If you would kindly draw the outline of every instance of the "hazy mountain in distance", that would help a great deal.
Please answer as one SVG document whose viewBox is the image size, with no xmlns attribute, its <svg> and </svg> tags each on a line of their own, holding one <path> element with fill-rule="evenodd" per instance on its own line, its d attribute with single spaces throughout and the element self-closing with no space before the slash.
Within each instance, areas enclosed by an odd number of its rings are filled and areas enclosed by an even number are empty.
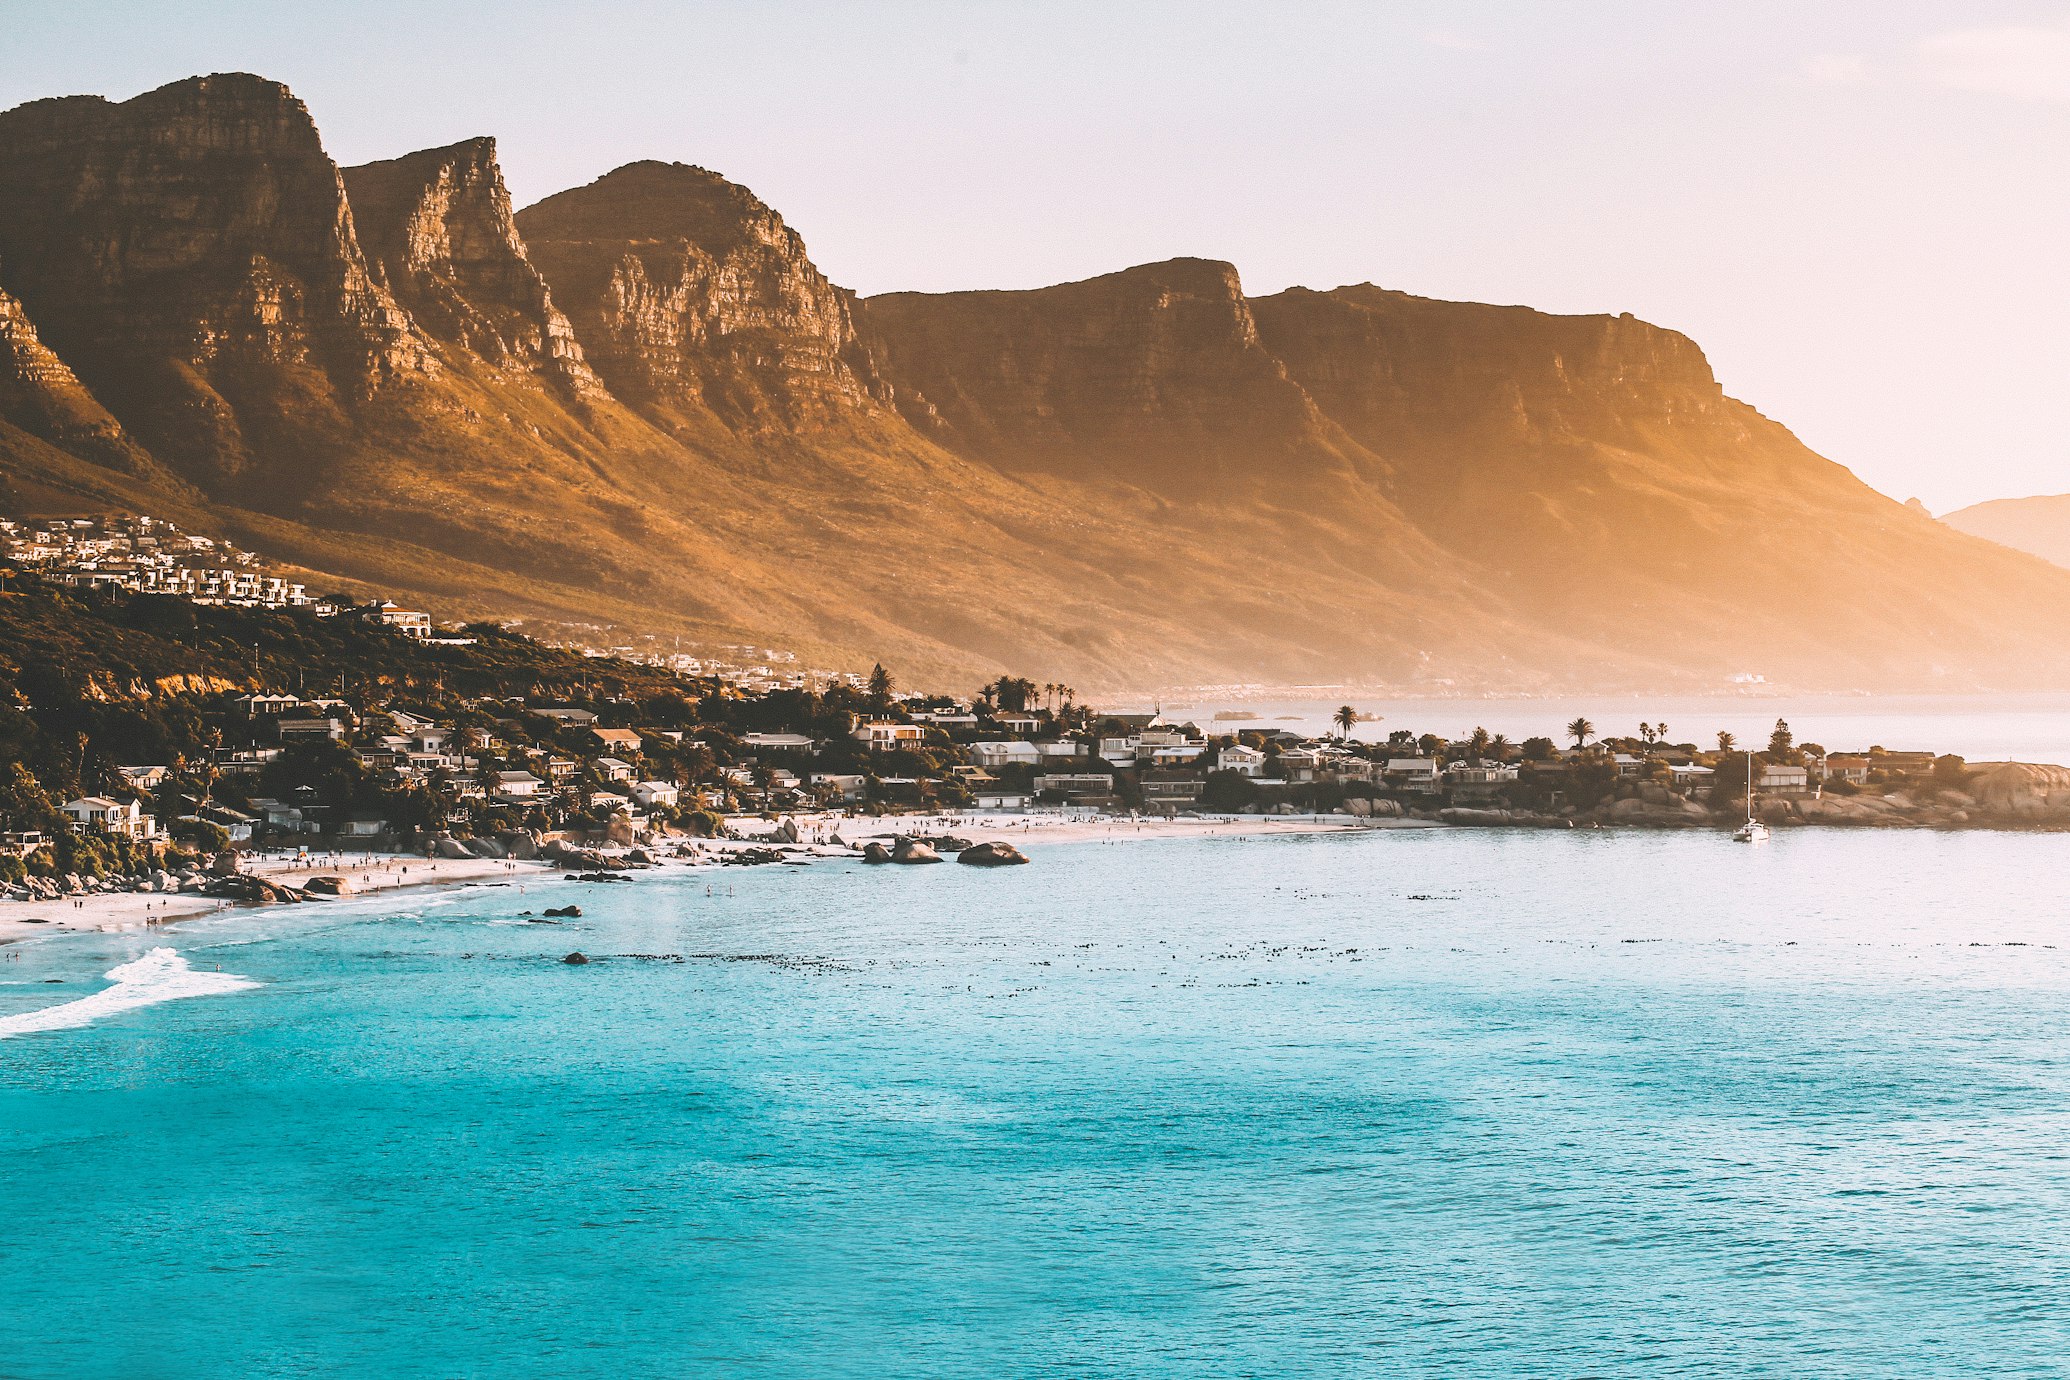
<svg viewBox="0 0 2070 1380">
<path fill-rule="evenodd" d="M 1940 521 L 1975 536 L 2031 554 L 2070 569 L 2070 494 L 1985 501 L 1944 515 Z"/>
</svg>

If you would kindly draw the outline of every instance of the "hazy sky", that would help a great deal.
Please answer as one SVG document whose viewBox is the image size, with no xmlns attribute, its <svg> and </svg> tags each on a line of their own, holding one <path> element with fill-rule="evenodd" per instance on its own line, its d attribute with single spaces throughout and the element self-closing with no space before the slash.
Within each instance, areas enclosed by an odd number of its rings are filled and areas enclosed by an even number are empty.
<svg viewBox="0 0 2070 1380">
<path fill-rule="evenodd" d="M 77 91 L 124 97 L 198 71 L 250 70 L 287 82 L 311 107 L 334 157 L 347 164 L 492 133 L 520 204 L 642 157 L 695 161 L 748 185 L 787 216 L 832 278 L 863 291 L 1035 286 L 1187 253 L 1235 261 L 1252 292 L 1368 281 L 1433 296 L 1635 315 L 1688 332 L 1706 349 L 1726 386 L 1893 496 L 1919 495 L 1938 512 L 1986 497 L 2069 491 L 2062 412 L 2070 365 L 2070 4 L 1893 0 L 1488 0 L 1484 3 L 708 4 L 612 3 L 124 3 L 0 0 L 0 104 Z"/>
</svg>

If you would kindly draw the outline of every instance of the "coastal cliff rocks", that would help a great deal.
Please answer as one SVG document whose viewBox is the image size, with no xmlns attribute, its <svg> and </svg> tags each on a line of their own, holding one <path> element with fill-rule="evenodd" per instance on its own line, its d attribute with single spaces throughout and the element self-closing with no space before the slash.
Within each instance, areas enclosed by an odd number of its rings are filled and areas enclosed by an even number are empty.
<svg viewBox="0 0 2070 1380">
<path fill-rule="evenodd" d="M 2020 819 L 2061 818 L 2070 817 L 2070 768 L 2024 763 L 2003 763 L 1984 771 L 1971 782 L 1971 793 L 1981 811 Z"/>
<path fill-rule="evenodd" d="M 152 454 L 205 485 L 247 474 L 278 428 L 343 431 L 347 407 L 390 379 L 432 367 L 430 354 L 404 314 L 372 278 L 357 243 L 342 183 L 303 104 L 277 83 L 233 73 L 179 82 L 119 104 L 91 96 L 39 101 L 0 114 L 0 266 L 48 341 L 99 399 Z"/>
<path fill-rule="evenodd" d="M 603 388 L 583 357 L 582 349 L 520 239 L 492 139 L 482 138 L 343 170 L 359 242 L 390 291 L 427 335 L 483 360 L 494 370 L 537 376 L 577 399 L 602 397 Z"/>
<path fill-rule="evenodd" d="M 842 424 L 891 396 L 855 330 L 849 294 L 831 284 L 807 256 L 802 238 L 751 192 L 704 168 L 651 161 L 626 165 L 585 186 L 557 194 L 520 212 L 516 219 L 531 253 L 590 351 L 595 368 L 615 394 L 669 428 L 692 427 L 708 415 L 735 431 L 787 431 Z"/>
<path fill-rule="evenodd" d="M 1028 864 L 1029 858 L 1013 845 L 998 841 L 989 841 L 972 845 L 960 851 L 957 857 L 958 864 L 983 867 L 996 867 Z"/>
</svg>

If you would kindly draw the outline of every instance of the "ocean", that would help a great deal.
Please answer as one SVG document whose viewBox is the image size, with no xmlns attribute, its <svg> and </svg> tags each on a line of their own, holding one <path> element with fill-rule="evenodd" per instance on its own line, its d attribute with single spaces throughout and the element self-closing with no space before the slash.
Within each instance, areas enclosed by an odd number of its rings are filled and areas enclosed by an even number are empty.
<svg viewBox="0 0 2070 1380">
<path fill-rule="evenodd" d="M 2062 892 L 2070 835 L 1803 831 L 1751 850 L 1709 833 L 1459 831 L 1055 844 L 1021 869 L 814 867 L 681 872 L 614 887 L 542 882 L 232 915 L 153 935 L 51 936 L 0 967 L 0 1370 L 10 1378 L 292 1376 L 2044 1376 L 2070 1366 L 2070 933 Z M 521 914 L 571 901 L 584 917 L 546 926 Z"/>
</svg>

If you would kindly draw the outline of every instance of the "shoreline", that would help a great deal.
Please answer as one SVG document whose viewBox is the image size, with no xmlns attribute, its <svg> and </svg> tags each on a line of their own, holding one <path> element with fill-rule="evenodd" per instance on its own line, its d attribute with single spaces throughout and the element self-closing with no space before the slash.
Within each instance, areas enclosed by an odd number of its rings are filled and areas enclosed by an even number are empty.
<svg viewBox="0 0 2070 1380">
<path fill-rule="evenodd" d="M 0 912 L 0 947 L 44 935 L 68 933 L 117 933 L 145 931 L 186 921 L 238 911 L 264 908 L 245 902 L 193 893 L 162 894 L 118 892 L 61 897 L 56 900 L 7 902 Z M 380 894 L 468 884 L 554 864 L 484 859 L 453 860 L 391 854 L 344 854 L 339 861 L 301 863 L 291 857 L 252 855 L 242 870 L 278 884 L 298 886 L 313 876 L 342 876 L 349 880 L 354 890 L 342 897 L 314 899 L 301 904 L 326 910 L 336 903 L 363 899 Z"/>
<path fill-rule="evenodd" d="M 1219 815 L 1131 818 L 1127 816 L 1025 812 L 852 816 L 830 813 L 790 815 L 800 834 L 796 843 L 779 836 L 777 822 L 755 820 L 770 832 L 718 839 L 675 836 L 643 847 L 654 860 L 619 875 L 631 880 L 644 871 L 680 871 L 732 866 L 727 856 L 775 847 L 812 860 L 857 860 L 863 845 L 913 834 L 967 836 L 974 842 L 1006 842 L 1018 848 L 1185 839 L 1457 830 L 1623 833 L 1726 831 L 1723 822 L 1693 821 L 1672 826 L 1637 820 L 1573 821 L 1564 829 L 1544 820 L 1456 820 L 1318 815 L 1276 816 Z M 334 904 L 483 883 L 492 879 L 558 881 L 578 869 L 571 863 L 549 859 L 426 859 L 415 854 L 333 854 L 330 860 L 252 854 L 242 871 L 278 884 L 297 886 L 315 876 L 342 876 L 352 884 L 349 894 L 306 901 L 320 913 Z M 195 893 L 162 894 L 115 892 L 6 903 L 0 910 L 0 949 L 41 935 L 139 932 L 237 911 L 275 908 Z M 2064 827 L 2013 817 L 1939 825 L 1909 820 L 1862 821 L 1794 820 L 1779 824 L 1783 833 L 1822 827 L 1850 832 L 1902 828 L 1947 832 L 2061 833 Z M 638 848 L 593 849 L 617 863 Z"/>
</svg>

